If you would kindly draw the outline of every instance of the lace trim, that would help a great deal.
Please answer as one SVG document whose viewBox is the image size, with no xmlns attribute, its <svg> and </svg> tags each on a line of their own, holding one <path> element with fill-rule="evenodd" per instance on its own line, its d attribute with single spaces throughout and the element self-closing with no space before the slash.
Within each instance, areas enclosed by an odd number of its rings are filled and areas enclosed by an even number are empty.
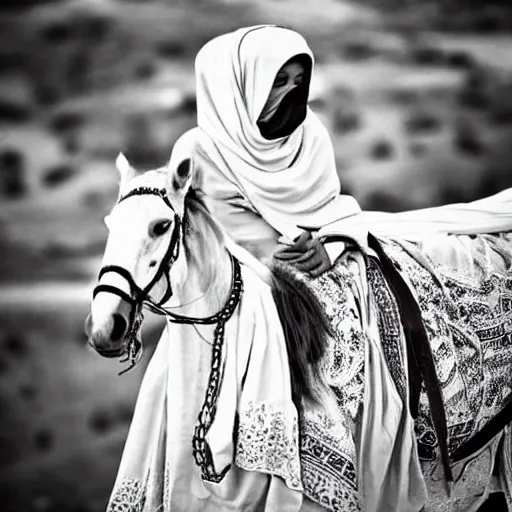
<svg viewBox="0 0 512 512">
<path fill-rule="evenodd" d="M 238 432 L 236 447 L 235 463 L 239 468 L 249 471 L 256 471 L 270 474 L 281 477 L 289 488 L 302 492 L 301 472 L 300 468 L 298 434 L 298 424 L 296 411 L 279 404 L 264 403 L 257 405 L 250 402 L 246 408 L 240 412 Z"/>
<path fill-rule="evenodd" d="M 143 512 L 146 496 L 142 483 L 139 479 L 128 478 L 122 480 L 120 484 L 115 491 L 108 505 L 107 512 Z"/>
</svg>

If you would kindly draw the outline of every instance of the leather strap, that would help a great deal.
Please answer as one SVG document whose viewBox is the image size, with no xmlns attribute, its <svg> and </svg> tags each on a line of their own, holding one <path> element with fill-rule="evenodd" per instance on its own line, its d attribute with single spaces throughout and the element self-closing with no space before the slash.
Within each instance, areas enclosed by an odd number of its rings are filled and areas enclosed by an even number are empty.
<svg viewBox="0 0 512 512">
<path fill-rule="evenodd" d="M 430 411 L 440 450 L 446 481 L 453 481 L 448 451 L 448 440 L 446 416 L 441 390 L 428 337 L 425 330 L 419 307 L 407 284 L 403 279 L 391 260 L 385 253 L 381 243 L 369 232 L 368 239 L 369 245 L 379 257 L 381 267 L 385 278 L 396 299 L 406 339 L 409 367 L 410 394 L 411 410 L 417 417 L 419 394 L 422 382 L 424 383 L 430 406 Z"/>
</svg>

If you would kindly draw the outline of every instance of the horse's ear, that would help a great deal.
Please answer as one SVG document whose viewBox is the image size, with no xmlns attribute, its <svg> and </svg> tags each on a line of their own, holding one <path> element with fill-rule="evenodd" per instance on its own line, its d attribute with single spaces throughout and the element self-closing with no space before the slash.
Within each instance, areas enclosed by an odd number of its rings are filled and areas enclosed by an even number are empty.
<svg viewBox="0 0 512 512">
<path fill-rule="evenodd" d="M 193 173 L 194 175 L 193 163 L 191 158 L 184 158 L 178 165 L 176 169 L 172 169 L 170 175 L 172 179 L 170 184 L 172 188 L 174 193 L 180 192 L 185 194 L 192 183 Z"/>
<path fill-rule="evenodd" d="M 120 181 L 120 186 L 121 188 L 138 174 L 137 170 L 132 167 L 126 158 L 123 153 L 119 153 L 115 163 L 120 175 L 121 180 Z"/>
<path fill-rule="evenodd" d="M 167 183 L 167 192 L 169 196 L 175 199 L 174 204 L 182 211 L 179 213 L 183 213 L 185 197 L 191 186 L 194 179 L 195 170 L 193 160 L 187 157 L 181 160 L 176 166 L 169 163 Z"/>
</svg>

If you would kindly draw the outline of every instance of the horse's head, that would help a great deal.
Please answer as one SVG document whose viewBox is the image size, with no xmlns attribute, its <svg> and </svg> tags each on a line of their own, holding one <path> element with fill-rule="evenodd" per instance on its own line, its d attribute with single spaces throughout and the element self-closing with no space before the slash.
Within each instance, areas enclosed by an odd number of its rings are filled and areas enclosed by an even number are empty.
<svg viewBox="0 0 512 512">
<path fill-rule="evenodd" d="M 183 242 L 183 226 L 185 207 L 185 199 L 196 175 L 190 158 L 184 158 L 178 162 L 173 158 L 167 167 L 142 173 L 131 167 L 122 153 L 115 162 L 121 177 L 118 201 L 105 220 L 109 232 L 98 283 L 94 290 L 90 314 L 86 322 L 86 331 L 89 337 L 89 343 L 102 355 L 108 357 L 118 357 L 127 351 L 127 338 L 136 334 L 140 327 L 142 303 L 160 306 L 172 297 L 173 291 L 183 283 L 187 274 L 187 264 Z"/>
</svg>

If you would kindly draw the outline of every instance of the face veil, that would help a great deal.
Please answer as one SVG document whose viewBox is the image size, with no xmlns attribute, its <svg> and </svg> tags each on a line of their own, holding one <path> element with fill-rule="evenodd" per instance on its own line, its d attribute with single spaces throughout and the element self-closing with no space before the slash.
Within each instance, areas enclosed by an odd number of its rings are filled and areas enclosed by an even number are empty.
<svg viewBox="0 0 512 512">
<path fill-rule="evenodd" d="M 258 119 L 257 125 L 261 134 L 265 139 L 270 140 L 289 136 L 292 133 L 305 121 L 307 114 L 307 106 L 311 79 L 312 65 L 312 60 L 307 54 L 302 54 L 294 57 L 287 62 L 283 66 L 291 62 L 297 62 L 301 64 L 304 69 L 304 76 L 302 82 L 298 85 L 294 86 L 280 99 L 279 103 L 270 117 L 264 117 L 265 109 Z"/>
</svg>

